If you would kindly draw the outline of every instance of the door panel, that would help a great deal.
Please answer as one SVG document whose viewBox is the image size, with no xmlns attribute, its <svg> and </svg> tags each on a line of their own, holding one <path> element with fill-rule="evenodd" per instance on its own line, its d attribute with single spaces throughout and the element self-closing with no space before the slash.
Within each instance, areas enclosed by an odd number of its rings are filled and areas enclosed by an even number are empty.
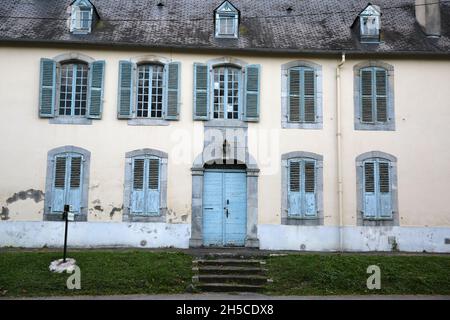
<svg viewBox="0 0 450 320">
<path fill-rule="evenodd" d="M 209 246 L 223 246 L 223 213 L 224 209 L 223 202 L 223 172 L 210 172 L 206 171 L 204 174 L 204 183 L 203 206 L 203 237 L 204 245 Z"/>
<path fill-rule="evenodd" d="M 225 211 L 225 231 L 224 244 L 228 246 L 242 246 L 245 244 L 246 230 L 246 212 L 247 202 L 246 204 L 247 196 L 246 173 L 234 173 L 224 173 L 225 184 L 224 200 L 228 211 L 228 216 Z"/>
</svg>

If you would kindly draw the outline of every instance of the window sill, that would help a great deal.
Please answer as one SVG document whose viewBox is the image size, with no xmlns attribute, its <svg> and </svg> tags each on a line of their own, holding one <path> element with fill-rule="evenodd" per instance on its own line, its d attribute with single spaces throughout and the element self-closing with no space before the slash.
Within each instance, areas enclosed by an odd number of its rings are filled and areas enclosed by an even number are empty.
<svg viewBox="0 0 450 320">
<path fill-rule="evenodd" d="M 286 218 L 282 218 L 282 220 L 281 224 L 284 225 L 291 225 L 310 226 L 316 226 L 323 225 L 323 219 L 322 219 L 318 217 L 295 217 L 291 216 Z"/>
<path fill-rule="evenodd" d="M 355 130 L 374 131 L 395 131 L 395 123 L 391 122 L 391 123 L 384 124 L 380 124 L 374 123 L 375 124 L 357 122 L 355 124 Z"/>
<path fill-rule="evenodd" d="M 165 223 L 166 221 L 165 216 L 160 214 L 161 215 L 155 215 L 153 216 L 145 215 L 127 214 L 123 214 L 123 221 L 126 222 L 148 222 L 161 223 Z"/>
<path fill-rule="evenodd" d="M 169 126 L 170 122 L 167 120 L 161 119 L 141 118 L 134 118 L 128 120 L 128 125 L 133 126 Z"/>
<path fill-rule="evenodd" d="M 318 130 L 323 129 L 323 124 L 322 122 L 308 123 L 291 122 L 287 121 L 283 121 L 282 124 L 282 128 L 285 129 L 305 129 Z"/>
<path fill-rule="evenodd" d="M 44 221 L 51 221 L 58 222 L 62 222 L 64 221 L 62 213 L 46 213 L 48 214 L 44 214 Z M 84 214 L 75 214 L 74 216 L 75 222 L 87 222 L 87 216 Z"/>
<path fill-rule="evenodd" d="M 241 121 L 243 120 L 231 119 L 211 119 L 213 120 L 205 121 L 203 126 L 208 127 L 223 127 L 242 128 L 247 128 L 248 126 L 247 122 Z"/>
<path fill-rule="evenodd" d="M 52 124 L 60 124 L 79 125 L 92 125 L 92 119 L 84 118 L 86 117 L 64 116 L 57 116 L 54 118 L 49 119 L 49 123 Z"/>
<path fill-rule="evenodd" d="M 362 222 L 362 226 L 381 226 L 379 227 L 388 226 L 395 226 L 399 224 L 394 221 L 394 218 L 364 218 L 363 216 Z"/>
</svg>

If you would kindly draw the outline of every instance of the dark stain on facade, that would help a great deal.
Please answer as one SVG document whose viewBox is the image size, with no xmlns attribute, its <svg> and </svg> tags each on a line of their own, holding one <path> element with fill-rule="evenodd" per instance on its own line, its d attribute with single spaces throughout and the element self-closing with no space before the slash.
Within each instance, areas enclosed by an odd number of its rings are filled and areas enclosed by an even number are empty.
<svg viewBox="0 0 450 320">
<path fill-rule="evenodd" d="M 121 207 L 113 207 L 110 213 L 110 217 L 112 218 L 116 212 L 121 212 L 123 210 L 123 206 Z"/>
<path fill-rule="evenodd" d="M 44 200 L 44 198 L 45 194 L 40 190 L 30 189 L 26 191 L 21 191 L 15 194 L 6 200 L 7 205 L 8 204 L 12 204 L 13 203 L 21 200 L 32 199 L 37 203 Z"/>
<path fill-rule="evenodd" d="M 8 220 L 9 220 L 9 209 L 6 207 L 2 207 L 2 210 L 0 216 L 1 220 L 5 221 Z"/>
<path fill-rule="evenodd" d="M 96 205 L 95 207 L 94 205 L 94 209 L 97 211 L 99 211 L 103 212 L 104 210 L 100 205 Z"/>
</svg>

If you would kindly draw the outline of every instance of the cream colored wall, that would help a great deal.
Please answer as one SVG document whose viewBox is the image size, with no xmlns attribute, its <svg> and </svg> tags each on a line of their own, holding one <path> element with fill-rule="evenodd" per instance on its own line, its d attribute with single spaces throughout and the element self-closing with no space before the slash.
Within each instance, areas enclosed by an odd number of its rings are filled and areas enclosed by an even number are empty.
<svg viewBox="0 0 450 320">
<path fill-rule="evenodd" d="M 118 60 L 146 55 L 145 52 L 94 50 L 78 50 L 92 58 L 106 61 L 105 96 L 103 118 L 89 126 L 48 124 L 48 120 L 38 118 L 39 58 L 45 57 L 51 58 L 71 51 L 60 49 L 0 48 L 0 69 L 5 76 L 0 77 L 0 133 L 2 137 L 2 156 L 0 160 L 0 206 L 8 208 L 10 220 L 42 220 L 43 201 L 36 202 L 32 199 L 20 200 L 8 204 L 6 200 L 16 193 L 32 189 L 44 191 L 48 149 L 66 145 L 74 145 L 91 151 L 89 206 L 88 221 L 122 221 L 121 212 L 110 217 L 110 211 L 123 205 L 124 156 L 127 151 L 143 148 L 155 148 L 169 153 L 168 205 L 169 211 L 168 221 L 175 223 L 190 222 L 191 202 L 191 165 L 196 156 L 201 153 L 203 144 L 203 123 L 192 121 L 193 64 L 222 56 L 192 53 L 148 52 L 152 54 L 182 62 L 181 94 L 182 100 L 180 121 L 171 122 L 169 126 L 128 126 L 126 121 L 116 119 Z M 393 132 L 367 131 L 353 131 L 353 65 L 360 61 L 349 60 L 342 69 L 343 106 L 344 206 L 346 225 L 356 225 L 356 198 L 355 157 L 364 152 L 378 150 L 394 154 L 398 159 L 400 225 L 409 226 L 450 226 L 450 208 L 447 204 L 445 194 L 450 188 L 450 152 L 448 134 L 450 127 L 450 61 L 384 60 L 395 67 L 395 106 L 397 130 Z M 262 70 L 261 89 L 261 122 L 249 125 L 249 149 L 261 168 L 259 183 L 259 223 L 280 224 L 281 191 L 280 158 L 283 153 L 302 150 L 324 155 L 324 205 L 325 225 L 338 225 L 336 180 L 335 87 L 336 59 L 311 59 L 299 57 L 272 57 L 233 56 L 250 63 L 261 64 Z M 323 66 L 323 96 L 324 130 L 281 129 L 281 64 L 299 59 L 310 60 Z M 99 205 L 103 211 L 94 209 Z"/>
</svg>

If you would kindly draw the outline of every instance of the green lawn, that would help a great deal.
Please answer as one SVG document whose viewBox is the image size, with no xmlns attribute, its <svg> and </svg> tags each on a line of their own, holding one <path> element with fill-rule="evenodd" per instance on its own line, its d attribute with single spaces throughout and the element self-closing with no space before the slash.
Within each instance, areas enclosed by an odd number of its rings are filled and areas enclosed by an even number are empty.
<svg viewBox="0 0 450 320">
<path fill-rule="evenodd" d="M 270 277 L 275 281 L 267 289 L 267 294 L 286 295 L 347 295 L 370 294 L 401 294 L 450 295 L 450 256 L 407 256 L 399 255 L 395 256 L 385 255 L 327 254 L 301 254 L 295 255 L 272 257 L 267 260 Z M 371 275 L 366 273 L 368 265 L 378 265 L 381 270 L 381 290 L 368 290 L 366 284 L 367 278 Z"/>
<path fill-rule="evenodd" d="M 182 253 L 131 251 L 86 251 L 82 252 L 70 252 L 69 256 L 75 259 L 81 271 L 81 290 L 67 290 L 66 285 L 66 279 L 71 275 L 51 273 L 48 268 L 51 261 L 61 258 L 61 253 L 53 252 L 12 252 L 0 253 L 0 296 L 17 296 L 43 296 L 66 295 L 90 295 L 135 294 L 180 293 L 185 291 L 191 280 L 192 257 Z"/>
</svg>

